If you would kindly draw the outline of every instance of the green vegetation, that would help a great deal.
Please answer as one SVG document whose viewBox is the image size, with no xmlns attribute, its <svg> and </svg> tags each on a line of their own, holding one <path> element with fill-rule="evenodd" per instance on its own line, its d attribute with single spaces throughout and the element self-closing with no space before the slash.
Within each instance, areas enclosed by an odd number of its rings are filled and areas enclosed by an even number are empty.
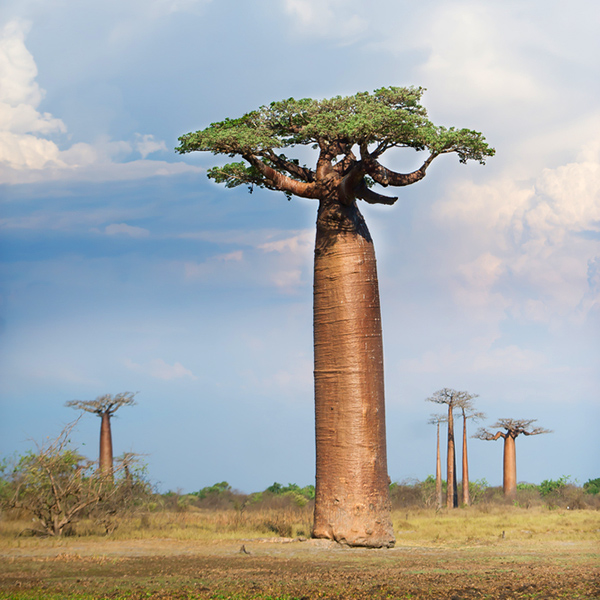
<svg viewBox="0 0 600 600">
<path fill-rule="evenodd" d="M 591 479 L 584 483 L 583 488 L 585 493 L 590 494 L 597 495 L 595 494 L 600 494 L 600 477 L 595 479 Z"/>
<path fill-rule="evenodd" d="M 196 496 L 202 500 L 211 495 L 217 495 L 232 491 L 232 489 L 228 482 L 224 481 L 223 482 L 215 483 L 214 485 L 203 488 L 197 492 L 191 493 Z"/>
<path fill-rule="evenodd" d="M 144 471 L 137 463 L 135 455 L 126 454 L 118 460 L 116 469 L 107 472 L 99 469 L 96 462 L 88 460 L 69 444 L 69 436 L 76 422 L 65 427 L 58 437 L 15 459 L 11 469 L 5 463 L 0 470 L 0 506 L 6 511 L 12 510 L 29 515 L 29 526 L 25 529 L 34 535 L 57 536 L 72 532 L 73 524 L 81 518 L 92 518 L 109 534 L 116 526 L 115 516 L 123 515 L 150 494 L 150 486 L 144 478 Z"/>
<path fill-rule="evenodd" d="M 570 480 L 570 476 L 563 475 L 557 480 L 543 480 L 538 488 L 539 492 L 542 497 L 546 497 L 552 494 L 554 494 L 564 489 L 568 485 Z"/>
<path fill-rule="evenodd" d="M 215 539 L 264 536 L 311 537 L 315 492 L 314 485 L 283 484 L 275 482 L 263 491 L 245 494 L 236 490 L 225 480 L 191 493 L 171 491 L 161 494 L 154 492 L 147 481 L 144 468 L 137 463 L 135 455 L 129 454 L 118 459 L 113 473 L 108 475 L 99 470 L 96 463 L 85 458 L 68 443 L 72 423 L 54 440 L 10 461 L 0 461 L 0 539 L 23 541 L 23 535 L 100 537 L 109 535 L 111 539 L 148 539 L 154 537 L 167 537 L 175 539 Z M 403 540 L 407 528 L 424 534 L 431 529 L 433 539 L 443 539 L 442 529 L 455 527 L 462 518 L 461 530 L 473 532 L 467 520 L 475 518 L 484 529 L 483 515 L 503 514 L 509 509 L 513 519 L 524 521 L 520 525 L 524 531 L 537 531 L 529 521 L 549 512 L 562 516 L 564 510 L 600 509 L 600 478 L 591 479 L 580 488 L 569 476 L 543 481 L 540 485 L 520 483 L 514 500 L 505 498 L 500 487 L 493 487 L 484 479 L 468 482 L 472 507 L 463 507 L 455 521 L 448 521 L 449 513 L 436 506 L 436 479 L 430 474 L 424 481 L 410 480 L 392 483 L 389 487 L 395 528 L 403 533 Z M 431 510 L 445 522 L 432 528 L 427 524 L 432 518 Z M 488 537 L 493 538 L 495 529 L 491 524 Z M 446 481 L 442 481 L 442 490 L 446 491 Z M 510 519 L 505 522 L 504 530 L 509 527 Z"/>
</svg>

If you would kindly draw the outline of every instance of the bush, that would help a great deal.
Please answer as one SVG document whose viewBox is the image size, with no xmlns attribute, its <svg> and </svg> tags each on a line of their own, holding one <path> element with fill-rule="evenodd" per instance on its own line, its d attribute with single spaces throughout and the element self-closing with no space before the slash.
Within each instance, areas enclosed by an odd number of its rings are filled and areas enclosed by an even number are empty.
<svg viewBox="0 0 600 600">
<path fill-rule="evenodd" d="M 485 495 L 486 490 L 490 487 L 488 481 L 484 478 L 476 480 L 469 481 L 469 495 L 471 504 L 476 504 L 482 501 Z"/>
<path fill-rule="evenodd" d="M 277 482 L 275 482 L 264 491 L 254 496 L 253 503 L 265 501 L 270 496 L 284 497 L 290 500 L 295 505 L 299 507 L 304 507 L 315 498 L 315 486 L 313 485 L 302 487 L 294 483 L 289 483 L 286 487 Z"/>
<path fill-rule="evenodd" d="M 76 423 L 66 426 L 57 438 L 16 459 L 11 473 L 2 480 L 2 503 L 5 508 L 22 510 L 33 514 L 36 524 L 30 531 L 38 534 L 59 536 L 72 531 L 72 523 L 84 516 L 90 516 L 103 524 L 108 533 L 115 528 L 110 524 L 116 514 L 122 514 L 126 507 L 131 506 L 139 495 L 149 491 L 149 485 L 140 478 L 133 455 L 129 454 L 118 460 L 112 473 L 103 473 L 98 471 L 96 463 L 85 458 L 75 449 L 69 447 L 68 437 Z"/>
<path fill-rule="evenodd" d="M 595 479 L 591 479 L 584 483 L 583 489 L 586 494 L 590 494 L 595 495 L 600 494 L 600 477 Z"/>
<path fill-rule="evenodd" d="M 563 475 L 557 480 L 546 480 L 542 481 L 539 487 L 539 492 L 542 497 L 546 497 L 554 493 L 558 492 L 565 487 L 566 487 L 570 480 L 570 476 Z"/>
</svg>

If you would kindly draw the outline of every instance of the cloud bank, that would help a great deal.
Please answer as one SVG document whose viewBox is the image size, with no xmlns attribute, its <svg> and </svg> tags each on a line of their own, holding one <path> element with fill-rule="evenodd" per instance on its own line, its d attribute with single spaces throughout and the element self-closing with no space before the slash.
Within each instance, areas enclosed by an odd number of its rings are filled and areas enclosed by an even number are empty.
<svg viewBox="0 0 600 600">
<path fill-rule="evenodd" d="M 36 81 L 38 73 L 35 61 L 24 42 L 30 25 L 22 20 L 11 20 L 0 31 L 0 184 L 14 184 L 66 179 L 84 181 L 127 180 L 202 171 L 198 167 L 177 163 L 146 159 L 150 154 L 167 151 L 166 142 L 154 139 L 154 135 L 136 133 L 131 141 L 114 141 L 104 138 L 92 143 L 76 143 L 69 146 L 66 126 L 61 119 L 39 109 L 44 97 L 44 92 Z"/>
</svg>

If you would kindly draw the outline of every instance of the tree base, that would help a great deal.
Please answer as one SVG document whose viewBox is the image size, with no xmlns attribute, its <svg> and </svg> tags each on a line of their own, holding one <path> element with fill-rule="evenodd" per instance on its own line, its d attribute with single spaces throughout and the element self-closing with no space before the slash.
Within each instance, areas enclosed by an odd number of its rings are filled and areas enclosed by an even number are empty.
<svg viewBox="0 0 600 600">
<path fill-rule="evenodd" d="M 344 527 L 337 526 L 335 528 L 330 525 L 320 526 L 315 525 L 313 533 L 313 537 L 319 539 L 329 539 L 343 545 L 354 547 L 385 548 L 392 548 L 395 544 L 395 539 L 391 523 L 384 524 L 378 523 L 371 527 L 367 526 L 361 522 L 352 524 L 348 524 Z"/>
</svg>

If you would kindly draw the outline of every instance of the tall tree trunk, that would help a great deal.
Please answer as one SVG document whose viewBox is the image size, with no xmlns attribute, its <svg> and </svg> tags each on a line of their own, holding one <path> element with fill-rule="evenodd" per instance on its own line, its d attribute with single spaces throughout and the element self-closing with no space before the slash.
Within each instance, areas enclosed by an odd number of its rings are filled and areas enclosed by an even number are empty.
<svg viewBox="0 0 600 600">
<path fill-rule="evenodd" d="M 100 447 L 99 456 L 99 468 L 102 473 L 108 475 L 113 473 L 113 459 L 112 438 L 111 431 L 110 414 L 105 412 L 101 417 Z"/>
<path fill-rule="evenodd" d="M 469 491 L 468 459 L 467 452 L 467 419 L 463 408 L 463 436 L 462 459 L 462 505 L 468 506 L 470 502 Z"/>
<path fill-rule="evenodd" d="M 454 431 L 453 410 L 451 405 L 449 403 L 448 410 L 448 440 L 447 463 L 447 508 L 456 508 L 458 505 L 456 473 L 456 465 L 455 448 Z"/>
<path fill-rule="evenodd" d="M 321 201 L 318 214 L 314 274 L 315 415 L 316 429 L 316 487 L 314 537 L 332 539 L 349 545 L 374 547 L 391 546 L 395 543 L 391 521 L 386 450 L 382 335 L 376 264 L 373 243 L 363 218 L 354 202 L 350 205 Z"/>
<path fill-rule="evenodd" d="M 517 477 L 516 472 L 516 450 L 515 437 L 507 433 L 504 437 L 503 485 L 503 489 L 505 497 L 512 498 L 516 496 Z"/>
<path fill-rule="evenodd" d="M 443 502 L 442 479 L 441 459 L 440 452 L 440 424 L 438 421 L 437 426 L 437 449 L 436 472 L 436 508 L 441 510 Z"/>
</svg>

